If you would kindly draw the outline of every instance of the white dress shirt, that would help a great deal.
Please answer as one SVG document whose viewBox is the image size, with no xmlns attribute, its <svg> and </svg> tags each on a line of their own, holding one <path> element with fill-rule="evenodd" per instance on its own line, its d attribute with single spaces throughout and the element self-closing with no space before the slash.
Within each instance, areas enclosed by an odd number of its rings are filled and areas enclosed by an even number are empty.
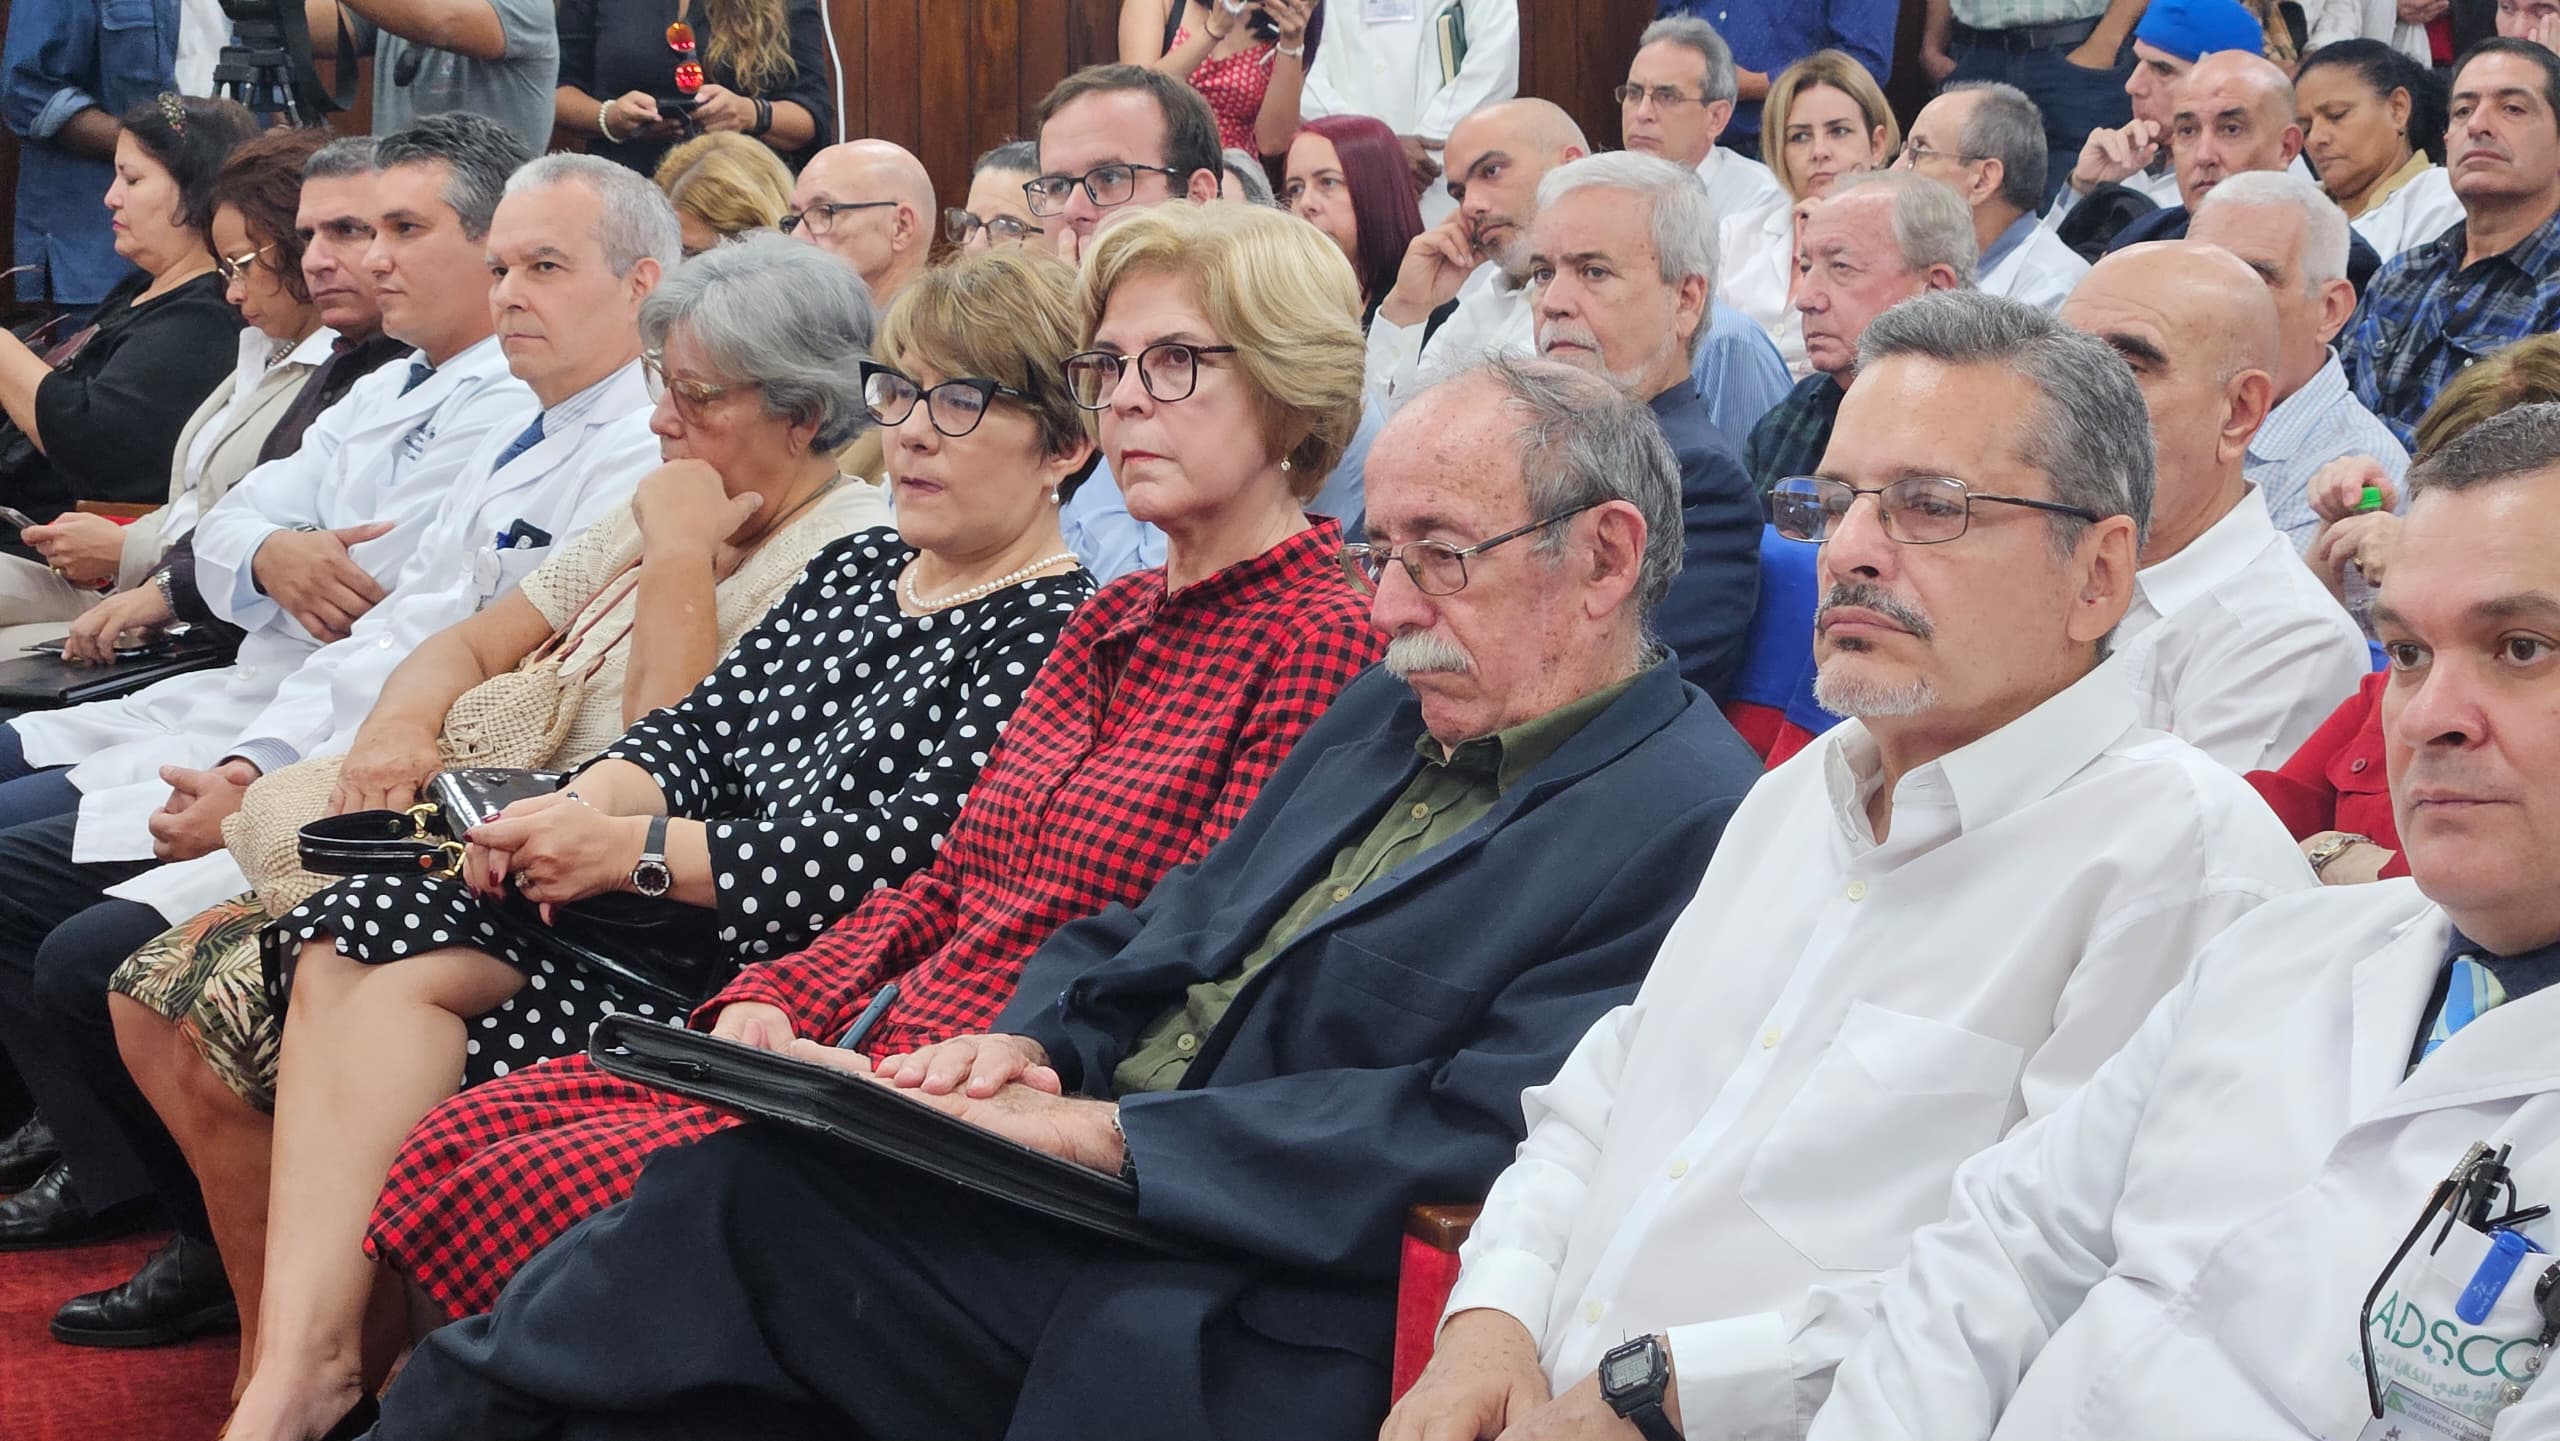
<svg viewBox="0 0 2560 1441">
<path fill-rule="evenodd" d="M 2433 1190 L 2475 1142 L 2503 1148 L 2520 1207 L 2560 1199 L 2560 1052 L 2550 1044 L 2560 990 L 2536 990 L 2483 1013 L 2410 1070 L 2454 936 L 2448 917 L 2405 878 L 2285 897 L 2223 932 L 2119 1056 L 2052 1118 L 1961 1168 L 1948 1220 L 1913 1237 L 1907 1270 L 1884 1294 L 1868 1342 L 1844 1366 L 1814 1433 L 1819 1441 L 2062 1441 L 2066 1438 L 2445 1441 L 2472 1436 L 2528 1441 L 2560 1435 L 2560 1383 L 2540 1376 L 2534 1291 L 2552 1256 L 2527 1254 L 2501 1290 L 2461 1303 L 2491 1244 L 2474 1226 L 2432 1227 L 2373 1297 L 2370 1329 L 2359 1313 Z M 2360 1333 L 2371 1337 L 2380 1378 L 2419 1398 L 2383 1422 L 2370 1414 Z M 2538 1251 L 2560 1247 L 2560 1220 L 2547 1216 L 2516 1228 Z M 2454 1425 L 2426 1425 L 2427 1401 L 2460 1413 Z"/>
<path fill-rule="evenodd" d="M 1349 113 L 1377 118 L 1398 134 L 1442 142 L 1459 119 L 1483 106 L 1514 97 L 1518 92 L 1520 31 L 1518 0 L 1405 0 L 1402 4 L 1380 5 L 1371 0 L 1339 0 L 1325 9 L 1324 32 L 1305 82 L 1300 111 L 1307 118 Z M 1440 41 L 1441 16 L 1453 10 L 1463 22 L 1467 50 L 1454 74 L 1446 71 Z"/>
<path fill-rule="evenodd" d="M 2385 264 L 2412 247 L 2432 241 L 2465 220 L 2465 212 L 2450 187 L 2449 173 L 2444 167 L 2430 165 L 2351 221 L 2351 228 L 2369 243 Z"/>
<path fill-rule="evenodd" d="M 1720 223 L 1728 218 L 1756 212 L 1785 201 L 1785 192 L 1766 165 L 1722 146 L 1712 146 L 1696 169 L 1707 190 L 1711 212 Z"/>
<path fill-rule="evenodd" d="M 1426 321 L 1408 325 L 1394 324 L 1382 312 L 1372 320 L 1367 342 L 1365 381 L 1369 406 L 1375 413 L 1389 418 L 1422 390 L 1495 352 L 1535 353 L 1535 316 L 1526 288 L 1514 288 L 1497 265 L 1487 262 L 1470 275 L 1456 295 L 1457 307 L 1425 344 Z"/>
<path fill-rule="evenodd" d="M 1776 203 L 1720 221 L 1719 266 L 1719 298 L 1757 323 L 1777 347 L 1792 376 L 1800 380 L 1812 373 L 1802 334 L 1802 317 L 1790 301 L 1795 259 L 1794 206 L 1781 195 Z"/>
<path fill-rule="evenodd" d="M 2315 884 L 2294 843 L 2247 785 L 2183 743 L 2141 727 L 2119 672 L 2104 666 L 1997 732 L 1906 774 L 1895 787 L 1888 838 L 1876 840 L 1865 807 L 1882 774 L 1874 739 L 1849 720 L 1765 777 L 1747 796 L 1637 997 L 1588 1032 L 1553 1083 L 1525 1093 L 1527 1140 L 1493 1188 L 1465 1249 L 1449 1312 L 1492 1307 L 1522 1321 L 1558 1389 L 1575 1383 L 1624 1338 L 1666 1332 L 1691 1436 L 1799 1436 L 1914 1232 L 1942 1215 L 1957 1166 L 2023 1121 L 2050 1113 L 2124 1043 L 2209 937 L 2267 899 Z"/>
<path fill-rule="evenodd" d="M 2118 631 L 2112 664 L 2126 669 L 2133 691 L 2144 699 L 2143 723 L 2177 735 L 2237 772 L 2279 767 L 2372 671 L 2371 653 L 2353 618 L 2323 587 L 2272 523 L 2263 494 L 2253 485 L 2229 513 L 2175 555 L 2137 571 L 2135 599 Z"/>
<path fill-rule="evenodd" d="M 2007 297 L 2054 314 L 2091 266 L 2049 229 L 2028 218 L 2024 236 L 1991 264 L 1978 278 L 1978 287 L 1983 293 Z"/>
</svg>

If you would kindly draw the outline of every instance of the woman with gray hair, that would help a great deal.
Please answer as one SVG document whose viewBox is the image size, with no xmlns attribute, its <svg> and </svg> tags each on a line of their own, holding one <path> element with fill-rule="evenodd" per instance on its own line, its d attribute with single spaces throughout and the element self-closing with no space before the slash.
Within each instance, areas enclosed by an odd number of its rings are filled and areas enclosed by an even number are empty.
<svg viewBox="0 0 2560 1441">
<path fill-rule="evenodd" d="M 644 303 L 639 322 L 664 462 L 611 514 L 487 609 L 428 640 L 392 674 L 344 761 L 308 761 L 261 781 L 231 839 L 262 892 L 192 919 L 136 954 L 112 983 L 120 1049 L 196 1170 L 255 1358 L 230 1436 L 318 1435 L 346 1405 L 371 1271 L 357 1241 L 393 1150 L 412 1122 L 454 1085 L 582 1045 L 589 1022 L 615 1010 L 680 1016 L 685 998 L 655 994 L 558 948 L 553 908 L 608 889 L 649 889 L 638 859 L 663 855 L 674 900 L 701 907 L 700 943 L 749 953 L 833 918 L 824 888 L 724 859 L 741 883 L 714 885 L 703 822 L 669 833 L 667 814 L 773 816 L 821 796 L 818 756 L 882 775 L 854 734 L 804 735 L 786 751 L 758 715 L 774 709 L 735 684 L 752 659 L 711 672 L 820 557 L 829 576 L 847 564 L 846 534 L 879 551 L 886 509 L 871 488 L 839 477 L 831 453 L 869 422 L 859 378 L 875 329 L 866 289 L 845 267 L 778 235 L 753 235 L 685 264 Z M 406 804 L 437 770 L 481 763 L 571 770 L 608 749 L 628 756 L 675 748 L 690 692 L 724 688 L 752 754 L 689 757 L 662 794 L 592 776 L 507 813 L 516 895 L 484 895 L 460 874 L 356 877 L 329 887 L 291 864 L 293 833 L 319 815 Z M 916 633 L 876 664 L 950 707 Z M 571 884 L 562 857 L 612 872 Z M 282 978 L 295 998 L 289 1023 L 278 1026 Z M 757 657 L 776 642 L 757 630 L 741 655 Z"/>
</svg>

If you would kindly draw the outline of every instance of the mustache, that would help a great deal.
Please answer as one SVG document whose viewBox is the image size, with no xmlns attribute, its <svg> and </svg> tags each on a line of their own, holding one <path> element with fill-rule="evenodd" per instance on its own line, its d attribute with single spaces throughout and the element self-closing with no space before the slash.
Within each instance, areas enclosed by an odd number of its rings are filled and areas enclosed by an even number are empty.
<svg viewBox="0 0 2560 1441">
<path fill-rule="evenodd" d="M 1925 642 L 1933 637 L 1934 627 L 1925 614 L 1872 582 L 1843 581 L 1834 584 L 1825 595 L 1816 615 L 1817 628 L 1832 610 L 1839 608 L 1857 608 L 1872 611 L 1908 631 L 1917 639 Z"/>
<path fill-rule="evenodd" d="M 1391 674 L 1403 679 L 1426 674 L 1469 674 L 1475 669 L 1471 655 L 1458 644 L 1432 632 L 1416 631 L 1393 637 L 1388 644 L 1384 663 Z"/>
<path fill-rule="evenodd" d="M 1596 352 L 1600 349 L 1598 338 L 1587 325 L 1575 321 L 1559 320 L 1540 323 L 1537 330 L 1538 349 L 1542 355 L 1558 343 L 1568 343 Z"/>
</svg>

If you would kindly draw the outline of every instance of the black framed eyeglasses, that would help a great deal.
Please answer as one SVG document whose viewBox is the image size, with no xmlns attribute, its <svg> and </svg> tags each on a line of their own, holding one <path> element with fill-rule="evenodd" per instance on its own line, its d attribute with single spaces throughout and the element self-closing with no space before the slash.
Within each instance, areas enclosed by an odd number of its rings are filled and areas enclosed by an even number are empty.
<svg viewBox="0 0 2560 1441">
<path fill-rule="evenodd" d="M 1345 545 L 1338 553 L 1338 563 L 1356 590 L 1365 595 L 1374 595 L 1389 563 L 1401 563 L 1417 590 L 1428 596 L 1448 596 L 1463 590 L 1468 582 L 1467 559 L 1562 522 L 1605 503 L 1594 500 L 1552 514 L 1465 547 L 1428 539 L 1411 541 L 1395 547 L 1383 547 L 1360 543 Z"/>
<path fill-rule="evenodd" d="M 277 246 L 274 242 L 235 256 L 215 256 L 215 267 L 219 276 L 226 284 L 239 281 L 255 262 Z"/>
<path fill-rule="evenodd" d="M 999 215 L 983 219 L 967 209 L 954 207 L 943 211 L 944 231 L 947 240 L 954 245 L 965 245 L 983 228 L 994 242 L 1019 243 L 1028 235 L 1047 233 L 1044 228 L 1011 216 Z"/>
<path fill-rule="evenodd" d="M 1703 105 L 1709 103 L 1703 95 L 1691 95 L 1669 86 L 1657 86 L 1647 87 L 1630 83 L 1620 85 L 1611 93 L 1624 106 L 1631 106 L 1649 99 L 1657 109 L 1667 109 L 1683 103 Z"/>
<path fill-rule="evenodd" d="M 1235 354 L 1238 347 L 1169 341 L 1148 346 L 1134 357 L 1145 393 L 1162 404 L 1188 399 L 1196 389 L 1201 356 Z M 1062 367 L 1073 399 L 1080 408 L 1090 411 L 1106 410 L 1132 357 L 1114 351 L 1092 350 L 1069 356 Z"/>
<path fill-rule="evenodd" d="M 786 211 L 779 220 L 779 229 L 786 234 L 796 233 L 804 224 L 812 236 L 830 234 L 837 215 L 844 212 L 892 206 L 898 203 L 892 199 L 866 202 L 819 202 L 802 210 Z"/>
<path fill-rule="evenodd" d="M 875 422 L 885 427 L 903 424 L 922 401 L 931 427 L 946 437 L 962 438 L 974 431 L 983 419 L 994 395 L 1002 395 L 1022 402 L 1030 399 L 1023 392 L 982 377 L 954 378 L 928 388 L 889 366 L 866 360 L 858 366 L 867 411 Z"/>
<path fill-rule="evenodd" d="M 1769 495 L 1771 521 L 1781 537 L 1815 544 L 1826 542 L 1860 496 L 1877 496 L 1886 535 L 1903 544 L 1935 544 L 1955 540 L 1968 531 L 1971 503 L 1989 502 L 2071 516 L 2093 524 L 2105 517 L 2082 507 L 2022 497 L 1973 492 L 1959 479 L 1914 475 L 1878 488 L 1857 488 L 1842 481 L 1820 477 L 1789 477 L 1776 482 Z"/>
<path fill-rule="evenodd" d="M 1028 206 L 1034 216 L 1045 218 L 1062 214 L 1069 204 L 1073 190 L 1080 184 L 1095 208 L 1108 209 L 1127 203 L 1134 197 L 1138 174 L 1145 172 L 1159 173 L 1171 180 L 1180 178 L 1183 172 L 1165 166 L 1116 162 L 1095 167 L 1082 175 L 1044 174 L 1024 183 Z"/>
</svg>

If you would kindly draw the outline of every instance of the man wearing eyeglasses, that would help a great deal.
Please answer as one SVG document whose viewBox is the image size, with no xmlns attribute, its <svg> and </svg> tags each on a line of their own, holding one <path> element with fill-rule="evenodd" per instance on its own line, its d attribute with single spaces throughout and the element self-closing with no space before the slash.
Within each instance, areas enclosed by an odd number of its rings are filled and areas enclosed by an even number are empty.
<svg viewBox="0 0 2560 1441">
<path fill-rule="evenodd" d="M 1504 357 L 1432 390 L 1388 427 L 1375 448 L 1371 542 L 1345 547 L 1346 581 L 1367 590 L 1389 658 L 1342 692 L 1229 836 L 1143 901 L 1064 926 L 1032 956 L 996 1034 L 961 1037 L 873 1067 L 853 1052 L 796 1041 L 790 1055 L 902 1088 L 923 1104 L 1134 1188 L 1136 1224 L 1198 1254 L 1171 1258 L 776 1127 L 748 1127 L 660 1155 L 624 1204 L 567 1233 L 520 1272 L 491 1314 L 436 1331 L 385 1396 L 376 1441 L 661 1435 L 1146 1438 L 1301 1441 L 1369 1435 L 1386 1412 L 1396 1264 L 1410 1203 L 1479 1193 L 1518 1144 L 1518 1089 L 1544 1079 L 1591 1020 L 1629 998 L 1757 769 L 1746 747 L 1647 637 L 1644 617 L 1679 567 L 1677 477 L 1640 405 L 1603 380 L 1565 366 Z"/>
<path fill-rule="evenodd" d="M 1950 88 L 1923 108 L 1910 127 L 1898 164 L 1946 186 L 1965 201 L 1975 220 L 1977 286 L 1985 293 L 2016 299 L 2052 313 L 2090 266 L 2036 217 L 2044 192 L 2047 146 L 2041 114 L 2022 90 L 2000 82 L 1971 82 Z"/>
<path fill-rule="evenodd" d="M 2219 246 L 2179 241 L 2138 247 L 2103 258 L 2060 311 L 2064 323 L 2107 342 L 2130 364 L 2152 416 L 2159 487 L 2117 661 L 2144 702 L 2145 723 L 2164 729 L 2242 772 L 2282 765 L 2372 668 L 2357 624 L 2315 578 L 2271 520 L 2266 497 L 2244 477 L 2248 445 L 2272 407 L 2281 332 L 2276 310 L 2256 272 Z"/>
<path fill-rule="evenodd" d="M 1657 19 L 1643 31 L 1625 82 L 1615 92 L 1621 107 L 1622 139 L 1627 150 L 1659 156 L 1695 168 L 1705 184 L 1714 213 L 1719 219 L 1749 213 L 1779 202 L 1784 194 L 1769 169 L 1755 159 L 1716 144 L 1733 115 L 1738 91 L 1732 52 L 1710 23 L 1692 14 Z"/>
<path fill-rule="evenodd" d="M 2148 430 L 2131 378 L 2106 348 L 2013 301 L 1961 292 L 1910 300 L 1865 330 L 1856 383 L 1817 472 L 1782 482 L 1771 507 L 1781 536 L 1818 545 L 1817 695 L 1846 721 L 1765 777 L 1746 799 L 1637 996 L 1588 1031 L 1554 1080 L 1524 1095 L 1529 1135 L 1475 1222 L 1428 1368 L 1391 1417 L 1383 1441 L 1475 1438 L 1800 1436 L 1913 1231 L 1942 1215 L 1951 1178 L 1968 1156 L 2054 1109 L 2124 1043 L 2209 938 L 2272 897 L 2313 884 L 2290 839 L 2245 784 L 2190 747 L 2146 728 L 2105 647 L 2127 606 L 2153 479 Z"/>
<path fill-rule="evenodd" d="M 781 225 L 785 233 L 839 257 L 862 278 L 883 312 L 901 288 L 924 271 L 929 261 L 937 212 L 930 176 L 912 153 L 886 140 L 863 139 L 825 148 L 803 167 Z"/>
<path fill-rule="evenodd" d="M 2380 699 L 2383 749 L 2410 877 L 2291 896 L 2262 908 L 2202 949 L 2185 984 L 2155 1009 L 2130 1044 L 2057 1114 L 1962 1168 L 1944 1222 L 1919 1234 L 1865 1344 L 1843 1367 L 1813 1434 L 1822 1441 L 1977 1441 L 1984 1437 L 2535 1438 L 2560 1434 L 2560 1384 L 2547 1379 L 2560 1276 L 2560 1077 L 2550 1036 L 2560 1019 L 2560 853 L 2560 667 L 2560 569 L 2548 539 L 2560 525 L 2560 407 L 2538 403 L 2484 421 L 2412 471 L 2413 500 L 2376 613 L 2393 671 Z"/>
</svg>

